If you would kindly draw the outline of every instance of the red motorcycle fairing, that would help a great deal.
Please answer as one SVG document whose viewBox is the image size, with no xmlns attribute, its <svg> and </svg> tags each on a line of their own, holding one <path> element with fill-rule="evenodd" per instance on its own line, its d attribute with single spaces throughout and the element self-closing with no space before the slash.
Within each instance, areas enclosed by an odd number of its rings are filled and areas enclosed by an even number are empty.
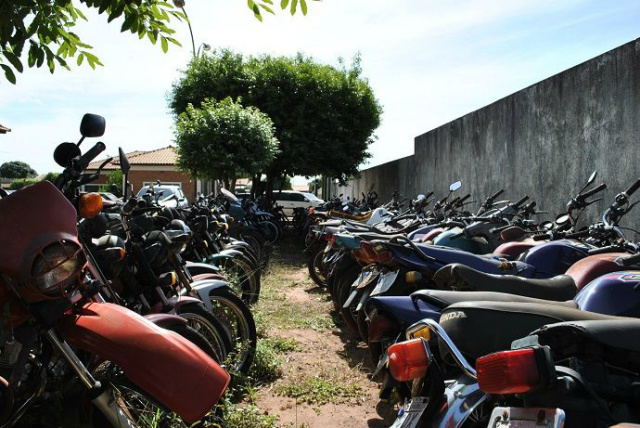
<svg viewBox="0 0 640 428">
<path fill-rule="evenodd" d="M 59 332 L 66 341 L 73 346 L 96 354 L 120 366 L 132 382 L 189 423 L 195 422 L 205 416 L 218 401 L 230 383 L 230 375 L 195 345 L 177 334 L 159 327 L 143 317 L 123 307 L 108 303 L 98 303 L 92 302 L 84 305 L 79 311 L 65 315 L 58 324 Z"/>
<path fill-rule="evenodd" d="M 574 280 L 578 291 L 595 279 L 608 273 L 619 271 L 625 269 L 621 265 L 615 262 L 619 257 L 629 256 L 629 253 L 621 253 L 607 253 L 588 256 L 577 262 L 568 269 L 565 274 L 571 276 Z"/>
<path fill-rule="evenodd" d="M 436 228 L 430 231 L 422 237 L 420 242 L 425 243 L 429 241 L 432 241 L 446 229 L 443 228 Z"/>
</svg>

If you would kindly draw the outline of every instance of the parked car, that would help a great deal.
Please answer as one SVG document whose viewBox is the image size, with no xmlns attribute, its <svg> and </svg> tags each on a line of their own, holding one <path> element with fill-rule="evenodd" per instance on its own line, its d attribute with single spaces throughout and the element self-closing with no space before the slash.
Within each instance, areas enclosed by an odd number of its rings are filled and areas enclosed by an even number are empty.
<svg viewBox="0 0 640 428">
<path fill-rule="evenodd" d="M 317 197 L 312 193 L 296 191 L 282 191 L 279 195 L 277 191 L 274 191 L 274 196 L 278 205 L 282 206 L 285 213 L 288 216 L 293 215 L 293 208 L 304 208 L 321 206 L 324 202 L 323 200 Z"/>
<path fill-rule="evenodd" d="M 189 203 L 180 186 L 170 185 L 156 185 L 152 186 L 144 187 L 138 192 L 137 197 L 143 197 L 147 196 L 152 198 L 162 205 L 170 207 L 188 207 Z"/>
</svg>

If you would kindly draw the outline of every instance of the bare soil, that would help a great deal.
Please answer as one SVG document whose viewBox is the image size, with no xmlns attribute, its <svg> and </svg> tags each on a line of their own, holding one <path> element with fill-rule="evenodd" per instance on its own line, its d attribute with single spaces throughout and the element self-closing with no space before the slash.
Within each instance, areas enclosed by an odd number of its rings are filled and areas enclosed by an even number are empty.
<svg viewBox="0 0 640 428">
<path fill-rule="evenodd" d="M 256 404 L 265 413 L 279 416 L 279 425 L 315 428 L 335 427 L 352 428 L 381 428 L 390 426 L 395 418 L 396 411 L 391 404 L 379 401 L 378 394 L 379 383 L 369 380 L 373 369 L 367 348 L 342 322 L 338 314 L 333 313 L 328 293 L 315 285 L 309 277 L 300 250 L 285 244 L 280 246 L 272 259 L 273 267 L 265 273 L 263 283 L 269 290 L 269 295 L 287 306 L 287 314 L 296 313 L 303 317 L 327 316 L 324 323 L 310 322 L 308 326 L 301 322 L 293 328 L 290 321 L 281 322 L 278 317 L 279 309 L 274 306 L 271 312 L 270 325 L 266 336 L 294 339 L 299 344 L 299 349 L 286 355 L 282 378 L 261 388 L 257 394 Z M 296 392 L 304 394 L 305 384 L 314 385 L 317 380 L 325 380 L 323 384 L 342 385 L 350 388 L 348 393 L 338 393 L 323 404 L 314 398 L 310 404 L 303 399 L 284 396 L 283 390 L 295 388 Z M 262 305 L 270 306 L 268 301 Z"/>
</svg>

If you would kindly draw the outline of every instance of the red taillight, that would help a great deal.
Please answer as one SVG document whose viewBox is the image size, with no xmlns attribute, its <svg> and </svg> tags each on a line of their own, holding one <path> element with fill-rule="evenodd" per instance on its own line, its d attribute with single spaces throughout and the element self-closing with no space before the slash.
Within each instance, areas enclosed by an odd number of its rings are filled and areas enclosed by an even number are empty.
<svg viewBox="0 0 640 428">
<path fill-rule="evenodd" d="M 420 378 L 425 376 L 428 370 L 430 357 L 427 350 L 428 344 L 422 339 L 414 339 L 408 341 L 394 344 L 388 348 L 389 363 L 388 367 L 391 374 L 397 381 L 408 381 Z"/>
<path fill-rule="evenodd" d="M 519 394 L 528 392 L 541 384 L 541 377 L 536 356 L 536 350 L 532 348 L 521 349 L 494 353 L 477 359 L 476 364 L 477 376 L 480 389 L 490 394 Z"/>
<path fill-rule="evenodd" d="M 379 342 L 383 339 L 392 339 L 397 336 L 399 328 L 396 322 L 388 317 L 374 310 L 371 316 L 368 326 L 368 340 L 371 342 Z"/>
<path fill-rule="evenodd" d="M 369 263 L 385 263 L 390 261 L 394 258 L 392 254 L 383 244 L 373 244 L 363 240 L 360 244 L 361 248 L 368 259 Z"/>
</svg>

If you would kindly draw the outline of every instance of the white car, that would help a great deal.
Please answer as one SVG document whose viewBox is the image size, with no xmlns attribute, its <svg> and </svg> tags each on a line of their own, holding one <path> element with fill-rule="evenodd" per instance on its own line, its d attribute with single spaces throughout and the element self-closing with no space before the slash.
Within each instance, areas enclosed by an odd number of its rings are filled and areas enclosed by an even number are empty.
<svg viewBox="0 0 640 428">
<path fill-rule="evenodd" d="M 285 213 L 288 216 L 293 215 L 293 208 L 304 208 L 321 206 L 325 202 L 311 193 L 296 191 L 282 191 L 279 195 L 277 190 L 273 194 L 276 201 L 277 205 L 282 206 Z"/>
<path fill-rule="evenodd" d="M 189 203 L 180 186 L 170 185 L 153 185 L 154 196 L 153 197 L 160 205 L 174 208 L 177 207 L 181 208 L 188 207 Z M 151 192 L 149 187 L 144 187 L 138 192 L 137 197 L 141 197 Z"/>
</svg>

